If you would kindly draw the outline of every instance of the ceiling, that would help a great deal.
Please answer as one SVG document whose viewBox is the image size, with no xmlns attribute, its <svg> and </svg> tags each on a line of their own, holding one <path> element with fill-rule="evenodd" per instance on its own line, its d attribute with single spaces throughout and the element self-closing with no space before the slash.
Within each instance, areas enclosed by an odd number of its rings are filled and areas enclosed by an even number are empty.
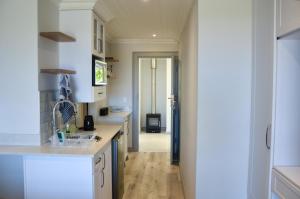
<svg viewBox="0 0 300 199">
<path fill-rule="evenodd" d="M 154 39 L 167 39 L 178 40 L 182 31 L 194 0 L 100 0 L 101 4 L 97 3 L 94 10 L 100 9 L 105 3 L 105 11 L 109 10 L 112 16 L 106 25 L 108 35 L 112 40 L 119 39 L 152 39 L 154 33 L 158 36 Z"/>
</svg>

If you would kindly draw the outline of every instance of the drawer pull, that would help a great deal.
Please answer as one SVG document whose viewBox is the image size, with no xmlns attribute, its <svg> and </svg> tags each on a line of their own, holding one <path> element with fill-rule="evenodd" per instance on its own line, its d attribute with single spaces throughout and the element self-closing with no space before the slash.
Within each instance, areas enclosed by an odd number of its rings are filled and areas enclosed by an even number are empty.
<svg viewBox="0 0 300 199">
<path fill-rule="evenodd" d="M 97 165 L 101 162 L 101 158 L 99 158 L 98 161 L 95 162 L 95 165 Z"/>
<path fill-rule="evenodd" d="M 266 131 L 266 147 L 269 151 L 271 149 L 271 145 L 269 141 L 269 134 L 271 131 L 270 132 L 271 128 L 271 125 L 268 125 Z"/>
</svg>

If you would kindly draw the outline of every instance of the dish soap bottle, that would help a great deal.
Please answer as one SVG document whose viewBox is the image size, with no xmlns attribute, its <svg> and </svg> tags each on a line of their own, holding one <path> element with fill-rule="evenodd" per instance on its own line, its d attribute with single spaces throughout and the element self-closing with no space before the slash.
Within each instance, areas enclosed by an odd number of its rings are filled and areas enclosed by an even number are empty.
<svg viewBox="0 0 300 199">
<path fill-rule="evenodd" d="M 69 135 L 71 134 L 70 126 L 68 122 L 66 125 L 66 134 Z"/>
</svg>

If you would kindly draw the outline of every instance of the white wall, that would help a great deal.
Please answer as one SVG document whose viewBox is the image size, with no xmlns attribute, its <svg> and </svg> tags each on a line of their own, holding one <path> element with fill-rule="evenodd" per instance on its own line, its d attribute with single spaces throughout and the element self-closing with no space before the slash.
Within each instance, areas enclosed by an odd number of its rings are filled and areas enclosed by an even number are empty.
<svg viewBox="0 0 300 199">
<path fill-rule="evenodd" d="M 185 198 L 191 199 L 195 198 L 196 170 L 196 158 L 197 124 L 197 56 L 197 9 L 195 4 L 191 11 L 191 13 L 185 26 L 184 31 L 181 36 L 180 43 L 180 53 L 179 60 L 180 58 L 181 82 L 180 94 L 181 104 L 181 114 L 180 119 L 181 117 L 180 142 L 180 171 L 182 179 L 185 196 Z M 204 197 L 202 198 L 209 199 Z"/>
<path fill-rule="evenodd" d="M 59 30 L 59 10 L 57 5 L 53 1 L 45 0 L 38 0 L 38 32 L 50 32 Z M 46 69 L 55 68 L 59 68 L 59 43 L 48 39 L 43 37 L 39 37 L 38 42 L 38 62 L 39 68 L 48 68 Z M 52 75 L 41 73 L 39 73 L 39 91 L 46 90 L 50 90 L 57 89 L 57 80 L 56 75 Z"/>
<path fill-rule="evenodd" d="M 39 144 L 40 140 L 39 134 L 40 126 L 40 120 L 39 116 L 40 112 L 38 82 L 38 17 L 37 0 L 1 0 L 0 5 L 0 24 L 1 28 L 0 35 L 0 89 L 1 93 L 0 104 L 0 144 Z"/>
<path fill-rule="evenodd" d="M 129 42 L 115 43 L 111 43 L 111 53 L 115 58 L 120 60 L 120 62 L 114 65 L 114 71 L 116 76 L 113 80 L 109 86 L 108 91 L 109 95 L 108 96 L 108 104 L 112 106 L 128 106 L 132 111 L 132 86 L 133 80 L 132 76 L 133 72 L 132 70 L 133 60 L 133 52 L 173 52 L 178 50 L 178 45 L 175 43 L 144 42 L 142 40 L 141 42 L 127 41 Z"/>
<path fill-rule="evenodd" d="M 140 63 L 139 68 L 140 66 L 140 124 L 141 122 L 140 126 L 141 128 L 146 127 L 146 115 L 147 113 L 151 113 L 151 91 L 152 93 L 151 84 L 151 58 L 141 58 L 139 62 Z"/>
<path fill-rule="evenodd" d="M 252 52 L 251 48 L 252 36 L 252 4 L 251 0 L 239 1 L 241 0 L 228 0 L 224 1 L 212 0 L 198 0 L 198 33 L 199 37 L 198 46 L 198 124 L 197 151 L 197 198 L 214 199 L 218 198 L 227 199 L 247 199 L 247 182 L 249 151 L 250 119 L 251 95 L 251 66 Z"/>
</svg>

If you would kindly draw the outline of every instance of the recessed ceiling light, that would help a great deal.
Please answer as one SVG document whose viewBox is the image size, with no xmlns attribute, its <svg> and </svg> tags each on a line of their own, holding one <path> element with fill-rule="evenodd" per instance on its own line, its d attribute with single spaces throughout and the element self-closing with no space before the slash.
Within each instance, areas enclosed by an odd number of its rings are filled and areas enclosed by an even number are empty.
<svg viewBox="0 0 300 199">
<path fill-rule="evenodd" d="M 151 1 L 149 0 L 142 0 L 144 2 L 146 2 L 144 3 Z"/>
<path fill-rule="evenodd" d="M 157 34 L 153 34 L 152 37 L 155 38 L 157 37 Z"/>
</svg>

